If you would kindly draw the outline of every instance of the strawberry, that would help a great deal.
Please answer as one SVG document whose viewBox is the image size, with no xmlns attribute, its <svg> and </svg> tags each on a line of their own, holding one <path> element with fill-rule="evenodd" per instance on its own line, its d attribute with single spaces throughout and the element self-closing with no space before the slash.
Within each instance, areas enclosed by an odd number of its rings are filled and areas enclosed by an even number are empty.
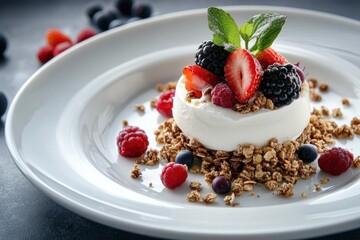
<svg viewBox="0 0 360 240">
<path fill-rule="evenodd" d="M 53 47 L 57 47 L 55 46 L 57 45 L 64 42 L 70 42 L 68 43 L 72 44 L 72 42 L 71 38 L 63 33 L 57 29 L 48 29 L 47 33 L 46 34 L 46 39 L 48 44 Z"/>
<path fill-rule="evenodd" d="M 231 89 L 235 95 L 236 99 L 241 103 L 245 103 L 251 98 L 252 98 L 259 86 L 262 74 L 262 70 L 261 66 L 259 62 L 248 50 L 239 48 L 231 53 L 228 57 L 224 67 L 225 77 L 226 81 Z"/>
<path fill-rule="evenodd" d="M 257 54 L 256 57 L 261 64 L 263 68 L 264 69 L 265 69 L 270 65 L 271 65 L 275 63 L 284 64 L 288 62 L 286 58 L 276 51 L 270 47 L 268 47 L 268 48 Z"/>
<path fill-rule="evenodd" d="M 193 91 L 195 95 L 195 97 L 200 98 L 202 95 L 202 91 L 209 87 L 213 87 L 215 86 L 222 81 L 220 77 L 205 69 L 197 65 L 188 65 L 190 66 L 186 66 L 183 70 L 183 74 L 185 77 L 185 87 L 187 91 Z"/>
</svg>

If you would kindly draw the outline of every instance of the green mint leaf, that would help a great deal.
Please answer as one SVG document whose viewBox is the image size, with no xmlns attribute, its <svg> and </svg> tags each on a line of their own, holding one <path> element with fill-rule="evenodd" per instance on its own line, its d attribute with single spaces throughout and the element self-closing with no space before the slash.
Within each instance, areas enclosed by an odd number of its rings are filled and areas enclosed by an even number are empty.
<svg viewBox="0 0 360 240">
<path fill-rule="evenodd" d="M 286 20 L 286 16 L 281 14 L 273 13 L 262 13 L 264 14 L 259 14 L 252 17 L 248 22 L 249 24 L 253 24 L 253 32 L 252 39 L 256 39 L 255 43 L 251 49 L 255 54 L 262 51 L 271 46 L 271 45 L 276 38 L 280 32 Z"/>
<path fill-rule="evenodd" d="M 240 28 L 240 30 L 239 31 L 242 38 L 245 42 L 245 48 L 248 49 L 248 44 L 252 37 L 253 33 L 254 27 L 253 28 L 254 25 L 250 23 L 244 23 Z"/>
<path fill-rule="evenodd" d="M 230 14 L 221 9 L 213 7 L 209 7 L 208 10 L 208 22 L 209 28 L 213 33 L 213 41 L 216 45 L 224 47 L 227 51 L 231 52 L 235 50 L 240 47 L 240 36 L 238 31 L 238 27 L 236 23 Z"/>
</svg>

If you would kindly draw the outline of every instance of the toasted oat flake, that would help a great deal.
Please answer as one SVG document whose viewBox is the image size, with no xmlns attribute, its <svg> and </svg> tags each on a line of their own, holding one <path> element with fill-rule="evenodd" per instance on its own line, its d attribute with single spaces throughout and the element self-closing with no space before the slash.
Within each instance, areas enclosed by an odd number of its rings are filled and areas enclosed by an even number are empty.
<svg viewBox="0 0 360 240">
<path fill-rule="evenodd" d="M 144 156 L 140 158 L 135 160 L 135 163 L 138 164 L 144 165 L 148 165 L 152 166 L 158 164 L 160 160 L 159 155 L 159 154 L 158 150 L 154 149 L 151 149 L 146 152 L 145 156 Z"/>
<path fill-rule="evenodd" d="M 122 122 L 123 128 L 127 127 L 129 125 L 127 120 L 123 120 Z"/>
<path fill-rule="evenodd" d="M 217 198 L 217 195 L 215 193 L 209 192 L 211 193 L 208 193 L 202 198 L 203 202 L 207 204 L 211 204 L 215 202 Z"/>
<path fill-rule="evenodd" d="M 353 167 L 356 168 L 360 168 L 360 156 L 358 156 L 354 159 L 353 163 Z"/>
<path fill-rule="evenodd" d="M 156 107 L 157 102 L 157 98 L 152 98 L 150 101 L 150 106 L 152 109 Z"/>
<path fill-rule="evenodd" d="M 302 192 L 301 195 L 302 198 L 306 199 L 307 198 L 307 194 L 304 192 Z"/>
<path fill-rule="evenodd" d="M 350 124 L 352 129 L 353 129 L 354 133 L 358 135 L 360 134 L 360 118 L 354 117 L 352 118 L 354 119 L 352 119 Z"/>
<path fill-rule="evenodd" d="M 334 108 L 332 111 L 332 116 L 335 117 L 339 118 L 343 117 L 343 113 L 341 109 L 339 108 Z"/>
<path fill-rule="evenodd" d="M 232 206 L 232 205 L 234 202 L 235 198 L 235 194 L 233 193 L 230 194 L 224 197 L 224 203 L 228 206 Z"/>
<path fill-rule="evenodd" d="M 278 194 L 283 195 L 281 196 L 289 197 L 294 195 L 293 188 L 293 184 L 291 183 L 283 183 L 281 187 L 277 190 Z"/>
<path fill-rule="evenodd" d="M 323 116 L 329 116 L 330 115 L 330 111 L 327 107 L 323 106 L 321 106 L 321 112 Z"/>
<path fill-rule="evenodd" d="M 199 192 L 195 190 L 192 190 L 191 192 L 187 194 L 187 200 L 190 202 L 201 202 L 202 200 L 201 196 Z"/>
<path fill-rule="evenodd" d="M 327 92 L 329 89 L 329 85 L 325 83 L 321 83 L 319 86 L 319 91 L 323 92 Z"/>
<path fill-rule="evenodd" d="M 142 174 L 140 170 L 141 169 L 139 169 L 137 164 L 135 164 L 132 169 L 131 172 L 131 178 L 135 179 L 139 178 Z"/>
<path fill-rule="evenodd" d="M 325 184 L 326 184 L 331 180 L 327 177 L 324 177 L 324 178 L 320 180 L 320 184 L 324 185 Z"/>
<path fill-rule="evenodd" d="M 343 105 L 346 106 L 350 106 L 350 102 L 349 99 L 344 97 L 345 98 L 341 98 L 343 99 L 341 100 Z"/>
<path fill-rule="evenodd" d="M 318 192 L 322 191 L 322 186 L 321 188 L 320 184 L 314 184 L 315 190 Z"/>
<path fill-rule="evenodd" d="M 189 186 L 191 190 L 195 190 L 199 192 L 202 190 L 201 185 L 201 183 L 196 181 L 192 181 Z"/>
<path fill-rule="evenodd" d="M 309 88 L 316 88 L 318 85 L 318 81 L 315 77 L 311 77 L 307 79 L 307 80 L 309 84 Z"/>
<path fill-rule="evenodd" d="M 136 104 L 135 107 L 136 111 L 143 113 L 145 112 L 145 106 L 142 104 Z"/>
</svg>

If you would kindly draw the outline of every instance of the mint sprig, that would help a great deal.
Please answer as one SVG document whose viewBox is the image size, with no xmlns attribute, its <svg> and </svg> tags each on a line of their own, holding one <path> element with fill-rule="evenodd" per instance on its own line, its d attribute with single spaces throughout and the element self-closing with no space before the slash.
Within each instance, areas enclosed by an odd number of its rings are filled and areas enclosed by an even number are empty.
<svg viewBox="0 0 360 240">
<path fill-rule="evenodd" d="M 245 48 L 251 51 L 255 55 L 260 52 L 271 46 L 274 41 L 280 32 L 286 20 L 286 16 L 276 13 L 264 13 L 253 16 L 245 23 L 239 29 L 236 23 L 230 14 L 221 9 L 214 7 L 210 7 L 208 10 L 208 20 L 209 28 L 213 33 L 213 41 L 216 45 L 224 47 L 227 51 L 231 52 L 241 47 L 241 37 L 245 44 Z M 251 47 L 249 46 L 250 42 L 255 42 Z"/>
<path fill-rule="evenodd" d="M 241 47 L 240 42 L 240 38 L 238 30 L 238 26 L 230 14 L 221 9 L 213 7 L 209 7 L 208 10 L 208 24 L 209 28 L 213 33 L 213 41 L 216 45 L 224 47 L 227 51 L 231 52 Z"/>
<path fill-rule="evenodd" d="M 247 23 L 252 25 L 253 29 L 250 39 L 256 39 L 255 44 L 249 49 L 255 55 L 260 52 L 271 46 L 274 41 L 280 32 L 286 20 L 286 16 L 276 13 L 263 13 L 258 15 L 253 16 Z"/>
</svg>

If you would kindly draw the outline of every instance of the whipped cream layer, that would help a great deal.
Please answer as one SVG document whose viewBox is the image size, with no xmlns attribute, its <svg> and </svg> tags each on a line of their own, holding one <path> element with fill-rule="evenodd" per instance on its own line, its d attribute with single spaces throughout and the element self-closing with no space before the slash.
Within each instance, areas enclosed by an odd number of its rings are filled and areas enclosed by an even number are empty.
<svg viewBox="0 0 360 240">
<path fill-rule="evenodd" d="M 294 100 L 291 104 L 279 108 L 275 110 L 262 109 L 256 112 L 246 114 L 242 114 L 235 111 L 217 106 L 210 102 L 203 99 L 192 99 L 191 102 L 186 101 L 187 90 L 185 88 L 183 75 L 178 82 L 174 98 L 173 109 L 173 116 L 175 121 L 179 127 L 188 138 L 194 137 L 207 148 L 215 150 L 231 151 L 236 150 L 238 145 L 249 144 L 260 146 L 266 145 L 269 139 L 276 137 L 281 143 L 290 140 L 294 140 L 299 137 L 309 122 L 311 109 L 310 107 L 309 88 L 306 82 L 302 87 L 302 91 L 298 99 Z"/>
</svg>

